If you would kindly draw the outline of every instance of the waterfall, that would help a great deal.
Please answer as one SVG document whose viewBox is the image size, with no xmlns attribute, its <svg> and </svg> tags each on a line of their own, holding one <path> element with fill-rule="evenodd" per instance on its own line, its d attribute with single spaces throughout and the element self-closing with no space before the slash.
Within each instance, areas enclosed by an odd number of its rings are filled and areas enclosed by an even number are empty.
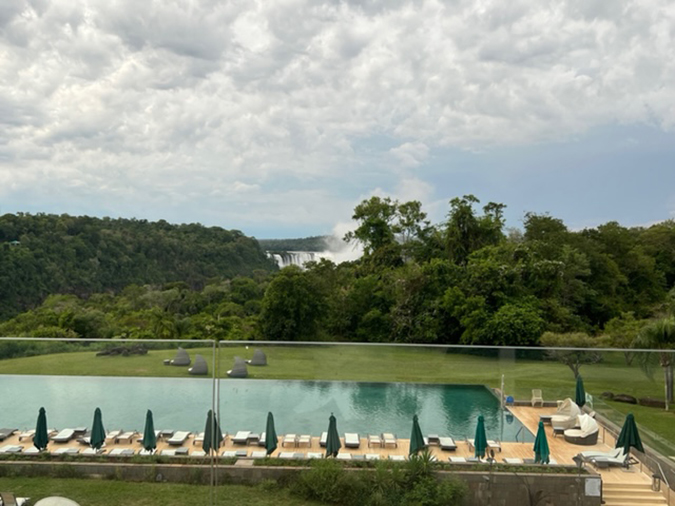
<svg viewBox="0 0 675 506">
<path fill-rule="evenodd" d="M 330 252 L 292 251 L 288 251 L 284 252 L 267 252 L 268 256 L 274 259 L 279 267 L 280 269 L 291 265 L 295 265 L 304 268 L 304 263 L 312 261 L 317 261 L 321 258 L 330 258 Z"/>
</svg>

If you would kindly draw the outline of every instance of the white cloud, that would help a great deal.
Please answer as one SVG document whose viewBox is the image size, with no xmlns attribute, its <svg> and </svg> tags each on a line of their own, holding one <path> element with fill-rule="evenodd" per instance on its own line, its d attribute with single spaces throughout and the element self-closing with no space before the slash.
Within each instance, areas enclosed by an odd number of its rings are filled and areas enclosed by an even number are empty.
<svg viewBox="0 0 675 506">
<path fill-rule="evenodd" d="M 93 213 L 97 202 L 108 202 L 109 209 L 126 212 L 125 199 L 150 202 L 157 208 L 173 209 L 177 201 L 202 206 L 201 194 L 243 194 L 260 206 L 252 219 L 247 200 L 228 208 L 222 222 L 240 219 L 311 221 L 318 213 L 294 202 L 276 200 L 271 180 L 286 180 L 282 194 L 290 195 L 290 186 L 325 188 L 315 206 L 333 216 L 325 201 L 342 210 L 371 183 L 359 183 L 365 170 L 355 152 L 355 142 L 384 135 L 397 147 L 373 148 L 376 164 L 397 161 L 402 194 L 431 196 L 421 174 L 405 174 L 424 166 L 434 148 L 449 146 L 472 150 L 490 146 L 534 143 L 568 137 L 601 125 L 645 123 L 672 130 L 675 121 L 675 46 L 673 39 L 675 5 L 666 0 L 618 0 L 610 4 L 599 0 L 558 0 L 548 3 L 483 1 L 311 2 L 305 0 L 222 2 L 213 0 L 164 2 L 57 0 L 50 2 L 9 3 L 0 7 L 0 173 L 1 195 L 69 195 L 73 187 L 87 189 Z M 339 195 L 326 176 L 353 181 L 351 195 Z"/>
</svg>

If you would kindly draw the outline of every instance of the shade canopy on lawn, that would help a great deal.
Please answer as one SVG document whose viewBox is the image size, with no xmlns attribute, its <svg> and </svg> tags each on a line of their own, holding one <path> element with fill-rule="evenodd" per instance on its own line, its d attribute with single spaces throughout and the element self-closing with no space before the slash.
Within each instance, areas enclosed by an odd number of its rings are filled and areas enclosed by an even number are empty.
<svg viewBox="0 0 675 506">
<path fill-rule="evenodd" d="M 581 376 L 579 374 L 576 381 L 575 400 L 576 404 L 581 408 L 586 402 L 586 396 L 583 381 Z"/>
<path fill-rule="evenodd" d="M 266 427 L 265 444 L 267 455 L 271 455 L 277 448 L 278 440 L 275 428 L 274 418 L 272 413 L 268 412 Z"/>
<path fill-rule="evenodd" d="M 39 410 L 35 432 L 33 440 L 34 446 L 40 451 L 46 449 L 49 441 L 47 427 L 46 412 L 43 406 Z"/>
<path fill-rule="evenodd" d="M 220 428 L 215 414 L 213 410 L 209 410 L 207 416 L 202 447 L 204 452 L 208 454 L 213 450 L 213 451 L 217 452 L 223 439 L 222 432 Z"/>
<path fill-rule="evenodd" d="M 417 454 L 421 450 L 426 446 L 424 440 L 422 432 L 419 423 L 417 415 L 413 415 L 413 420 L 412 431 L 410 441 L 409 455 Z"/>
<path fill-rule="evenodd" d="M 156 436 L 154 428 L 154 424 L 153 415 L 151 410 L 147 410 L 142 443 L 145 450 L 150 452 L 156 448 Z"/>
<path fill-rule="evenodd" d="M 474 441 L 475 457 L 484 458 L 486 453 L 487 445 L 487 440 L 485 428 L 484 423 L 484 417 L 479 414 Z"/>
<path fill-rule="evenodd" d="M 550 452 L 545 431 L 543 422 L 541 420 L 538 425 L 538 429 L 535 440 L 533 449 L 535 454 L 535 463 L 539 463 L 548 464 L 550 459 Z"/>
<path fill-rule="evenodd" d="M 628 456 L 631 447 L 639 451 L 644 453 L 644 450 L 636 423 L 633 414 L 629 413 L 626 418 L 620 433 L 616 441 L 616 448 L 623 448 L 626 455 Z"/>
<path fill-rule="evenodd" d="M 100 449 L 105 441 L 106 435 L 102 420 L 102 416 L 100 408 L 97 407 L 95 410 L 92 428 L 90 438 L 90 444 L 92 448 L 97 450 Z"/>
<path fill-rule="evenodd" d="M 326 445 L 326 457 L 333 456 L 331 457 L 336 457 L 341 447 L 341 444 L 338 431 L 337 430 L 337 424 L 335 416 L 332 413 L 329 418 L 329 425 L 327 434 Z"/>
</svg>

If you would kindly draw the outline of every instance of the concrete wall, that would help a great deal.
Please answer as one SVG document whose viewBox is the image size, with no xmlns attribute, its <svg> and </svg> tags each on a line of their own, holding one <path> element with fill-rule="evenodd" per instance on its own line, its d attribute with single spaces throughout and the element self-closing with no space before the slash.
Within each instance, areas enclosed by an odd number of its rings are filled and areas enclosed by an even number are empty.
<svg viewBox="0 0 675 506">
<path fill-rule="evenodd" d="M 599 493 L 601 485 L 599 476 L 586 474 L 580 476 L 571 474 L 497 473 L 489 474 L 463 471 L 451 472 L 443 471 L 435 473 L 438 479 L 454 476 L 466 482 L 469 488 L 468 505 L 511 506 L 600 506 L 601 500 Z M 117 462 L 35 462 L 17 461 L 0 461 L 0 474 L 5 475 L 108 478 L 126 481 L 141 481 L 176 482 L 210 484 L 211 480 L 211 469 L 208 465 L 160 464 L 142 464 Z M 218 483 L 256 483 L 266 480 L 291 480 L 304 468 L 292 467 L 269 467 L 246 465 L 218 466 L 216 478 Z M 367 470 L 355 469 L 351 472 L 371 472 Z"/>
</svg>

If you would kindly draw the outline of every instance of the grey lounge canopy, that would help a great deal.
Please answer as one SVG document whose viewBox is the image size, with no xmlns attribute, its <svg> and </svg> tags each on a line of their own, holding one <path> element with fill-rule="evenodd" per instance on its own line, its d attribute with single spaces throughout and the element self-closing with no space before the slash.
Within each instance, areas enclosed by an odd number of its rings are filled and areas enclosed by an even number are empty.
<svg viewBox="0 0 675 506">
<path fill-rule="evenodd" d="M 180 347 L 179 347 L 173 360 L 168 359 L 164 360 L 164 364 L 166 365 L 183 366 L 187 366 L 191 364 L 191 360 L 186 350 Z"/>
<path fill-rule="evenodd" d="M 248 375 L 246 363 L 243 359 L 239 357 L 235 357 L 235 360 L 233 368 L 227 372 L 228 376 L 235 378 L 244 378 Z"/>
<path fill-rule="evenodd" d="M 199 354 L 196 354 L 194 363 L 192 367 L 188 369 L 189 374 L 194 375 L 204 375 L 208 374 L 208 369 L 207 364 L 203 356 Z"/>
<path fill-rule="evenodd" d="M 255 366 L 263 366 L 267 365 L 267 362 L 265 353 L 258 349 L 254 350 L 253 358 L 250 360 L 245 361 L 250 365 Z"/>
</svg>

